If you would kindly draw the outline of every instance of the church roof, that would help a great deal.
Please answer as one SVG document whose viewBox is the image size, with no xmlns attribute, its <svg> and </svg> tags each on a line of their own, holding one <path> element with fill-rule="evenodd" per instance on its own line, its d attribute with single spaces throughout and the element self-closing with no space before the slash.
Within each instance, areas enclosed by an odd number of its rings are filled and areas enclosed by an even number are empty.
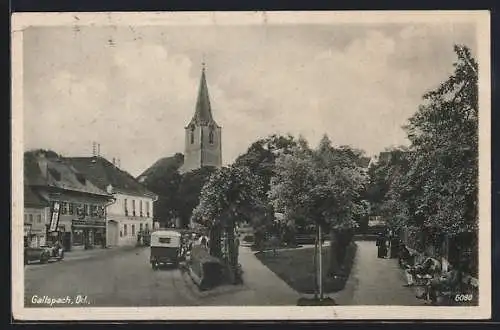
<svg viewBox="0 0 500 330">
<path fill-rule="evenodd" d="M 192 125 L 203 125 L 201 126 L 213 125 L 218 126 L 214 119 L 213 120 L 212 112 L 208 90 L 206 79 L 205 71 L 205 67 L 203 65 L 200 81 L 195 111 L 194 115 L 191 120 L 187 126 L 188 127 Z"/>
</svg>

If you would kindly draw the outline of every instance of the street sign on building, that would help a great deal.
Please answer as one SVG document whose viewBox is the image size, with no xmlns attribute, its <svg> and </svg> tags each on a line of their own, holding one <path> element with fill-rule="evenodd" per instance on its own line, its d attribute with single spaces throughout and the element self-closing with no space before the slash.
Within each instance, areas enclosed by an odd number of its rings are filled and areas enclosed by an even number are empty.
<svg viewBox="0 0 500 330">
<path fill-rule="evenodd" d="M 56 201 L 54 202 L 53 203 L 52 212 L 51 216 L 51 220 L 49 228 L 49 232 L 53 232 L 57 231 L 58 226 L 59 222 L 60 208 L 60 202 Z"/>
</svg>

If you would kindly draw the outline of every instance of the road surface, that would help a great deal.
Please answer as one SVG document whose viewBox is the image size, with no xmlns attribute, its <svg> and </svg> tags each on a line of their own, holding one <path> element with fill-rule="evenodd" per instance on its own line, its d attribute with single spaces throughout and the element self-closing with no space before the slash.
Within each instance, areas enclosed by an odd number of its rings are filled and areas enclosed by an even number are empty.
<svg viewBox="0 0 500 330">
<path fill-rule="evenodd" d="M 168 269 L 153 271 L 149 263 L 149 248 L 138 248 L 131 250 L 126 250 L 111 254 L 105 252 L 90 259 L 80 260 L 64 260 L 60 262 L 47 264 L 34 264 L 25 266 L 25 307 L 46 307 L 47 298 L 60 298 L 61 303 L 56 305 L 67 307 L 73 306 L 78 307 L 85 305 L 96 307 L 155 306 L 183 306 L 198 305 L 200 301 L 193 292 L 196 288 L 189 277 L 184 274 L 178 269 Z M 73 303 L 69 302 L 69 298 Z"/>
</svg>

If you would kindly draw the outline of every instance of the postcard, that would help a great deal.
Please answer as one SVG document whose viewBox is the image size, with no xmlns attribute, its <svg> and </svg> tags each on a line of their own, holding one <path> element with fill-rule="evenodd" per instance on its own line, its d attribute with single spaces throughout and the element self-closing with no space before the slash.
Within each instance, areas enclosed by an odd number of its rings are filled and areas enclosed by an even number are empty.
<svg viewBox="0 0 500 330">
<path fill-rule="evenodd" d="M 487 319 L 491 316 L 490 93 L 490 20 L 488 11 L 325 11 L 321 12 L 211 12 L 15 13 L 12 17 L 12 247 L 13 315 L 16 320 L 215 320 Z"/>
</svg>

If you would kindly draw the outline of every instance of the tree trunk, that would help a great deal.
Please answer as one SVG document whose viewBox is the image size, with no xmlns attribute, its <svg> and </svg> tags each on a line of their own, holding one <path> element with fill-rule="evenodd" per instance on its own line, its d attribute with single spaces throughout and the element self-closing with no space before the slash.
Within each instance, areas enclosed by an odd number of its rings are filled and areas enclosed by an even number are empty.
<svg viewBox="0 0 500 330">
<path fill-rule="evenodd" d="M 226 233 L 228 248 L 228 256 L 227 260 L 229 269 L 229 278 L 231 283 L 235 283 L 236 281 L 236 276 L 237 268 L 238 264 L 236 251 L 235 248 L 235 243 L 234 226 L 230 226 L 226 228 Z"/>
<path fill-rule="evenodd" d="M 338 242 L 338 238 L 336 230 L 332 228 L 330 228 L 330 248 L 329 265 L 329 269 L 328 271 L 329 275 L 337 275 L 339 271 L 338 254 L 338 250 L 339 246 Z"/>
<path fill-rule="evenodd" d="M 221 258 L 222 256 L 221 237 L 221 232 L 220 227 L 214 227 L 210 229 L 209 238 L 209 251 L 210 255 L 215 256 L 213 257 Z"/>
</svg>

